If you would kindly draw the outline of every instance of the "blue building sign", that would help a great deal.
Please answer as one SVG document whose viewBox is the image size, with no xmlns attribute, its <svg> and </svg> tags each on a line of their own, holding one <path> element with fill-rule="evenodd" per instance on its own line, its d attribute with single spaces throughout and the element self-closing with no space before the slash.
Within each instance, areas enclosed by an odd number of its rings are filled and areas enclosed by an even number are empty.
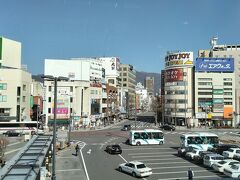
<svg viewBox="0 0 240 180">
<path fill-rule="evenodd" d="M 232 58 L 197 58 L 195 64 L 195 71 L 200 72 L 234 72 L 234 59 Z"/>
</svg>

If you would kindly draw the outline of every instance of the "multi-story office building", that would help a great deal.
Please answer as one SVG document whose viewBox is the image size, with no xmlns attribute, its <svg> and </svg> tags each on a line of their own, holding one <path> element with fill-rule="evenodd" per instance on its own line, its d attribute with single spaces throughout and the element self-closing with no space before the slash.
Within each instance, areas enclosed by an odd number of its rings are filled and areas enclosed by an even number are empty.
<svg viewBox="0 0 240 180">
<path fill-rule="evenodd" d="M 240 123 L 239 119 L 240 107 L 240 78 L 239 80 L 240 74 L 240 44 L 232 45 L 218 45 L 217 42 L 218 38 L 214 37 L 211 41 L 211 49 L 207 50 L 199 50 L 199 58 L 218 58 L 222 59 L 222 62 L 219 62 L 218 66 L 214 67 L 216 69 L 217 67 L 220 71 L 212 73 L 207 73 L 212 80 L 213 81 L 219 82 L 220 85 L 224 87 L 221 88 L 224 96 L 223 99 L 222 106 L 224 106 L 223 114 L 216 118 L 212 117 L 214 119 L 219 119 L 216 121 L 212 121 L 216 124 L 224 125 L 225 124 L 236 126 L 235 125 Z M 220 67 L 221 63 L 224 65 L 228 65 L 225 69 Z M 212 78 L 210 74 L 213 74 L 217 76 L 216 79 Z M 233 63 L 231 62 L 231 58 L 233 58 Z M 209 119 L 210 121 L 211 114 L 210 112 Z M 234 68 L 234 74 L 232 69 L 229 68 Z M 213 110 L 210 108 L 209 112 Z M 212 107 L 215 105 L 213 103 Z"/>
<path fill-rule="evenodd" d="M 165 64 L 164 77 L 162 74 L 162 81 L 164 81 L 164 88 L 163 86 L 164 94 L 164 121 L 167 122 L 179 125 L 187 125 L 185 124 L 192 125 L 193 123 L 193 88 L 194 90 L 193 83 L 193 52 L 168 52 L 165 60 Z"/>
<path fill-rule="evenodd" d="M 31 94 L 30 87 L 32 81 L 31 74 L 27 72 L 26 66 L 21 66 L 21 44 L 22 43 L 1 37 L 0 38 L 0 121 L 19 121 L 30 120 L 30 98 Z"/>
<path fill-rule="evenodd" d="M 195 123 L 199 124 L 219 126 L 226 125 L 232 125 L 233 119 L 232 113 L 235 111 L 235 96 L 234 92 L 235 86 L 234 69 L 233 58 L 197 58 L 195 66 L 195 113 L 197 122 Z"/>
<path fill-rule="evenodd" d="M 148 109 L 148 94 L 147 89 L 144 89 L 146 88 L 142 85 L 143 84 L 139 82 L 138 84 L 137 82 L 136 89 L 137 100 L 136 101 L 137 105 L 137 109 L 139 109 L 144 112 L 145 111 Z"/>
<path fill-rule="evenodd" d="M 121 86 L 122 88 L 127 90 L 127 97 L 121 96 L 122 98 L 126 98 L 126 110 L 128 114 L 129 115 L 133 115 L 135 110 L 136 104 L 136 94 L 135 90 L 136 86 L 136 71 L 133 67 L 132 65 L 126 64 L 121 64 L 120 69 L 121 71 L 120 76 L 121 82 Z"/>
<path fill-rule="evenodd" d="M 147 76 L 145 79 L 145 86 L 147 90 L 149 98 L 150 97 L 154 96 L 154 77 Z"/>
</svg>

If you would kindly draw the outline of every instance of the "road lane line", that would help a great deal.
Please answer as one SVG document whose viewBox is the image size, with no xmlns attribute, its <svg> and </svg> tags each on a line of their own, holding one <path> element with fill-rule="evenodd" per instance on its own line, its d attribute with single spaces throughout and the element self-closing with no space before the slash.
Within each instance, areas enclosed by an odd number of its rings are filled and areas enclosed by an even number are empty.
<svg viewBox="0 0 240 180">
<path fill-rule="evenodd" d="M 5 155 L 21 150 L 19 149 L 23 149 L 21 148 L 23 147 L 15 149 L 14 150 L 8 151 L 4 153 Z"/>
<path fill-rule="evenodd" d="M 8 144 L 7 147 L 15 145 L 22 143 L 24 142 L 16 142 L 14 143 Z"/>
<path fill-rule="evenodd" d="M 66 156 L 64 157 L 57 157 L 57 159 L 74 159 L 74 157 L 72 156 L 68 156 L 70 157 Z"/>
<path fill-rule="evenodd" d="M 171 157 L 176 155 L 177 154 L 173 155 L 175 154 L 172 154 L 168 155 L 160 155 L 146 156 L 130 156 L 135 159 L 138 158 L 145 158 L 150 157 L 148 158 L 155 157 Z"/>
<path fill-rule="evenodd" d="M 187 168 L 198 167 L 200 167 L 195 165 L 192 165 L 188 166 L 177 166 L 173 167 L 175 166 L 169 167 L 155 167 L 151 169 L 166 169 L 177 168 L 175 169 L 180 168 Z"/>
<path fill-rule="evenodd" d="M 145 164 L 151 165 L 155 165 L 168 164 L 191 164 L 193 163 L 186 161 L 182 161 L 184 162 L 169 162 L 155 163 L 148 163 L 148 162 Z"/>
<path fill-rule="evenodd" d="M 165 161 L 166 160 L 166 161 L 177 160 L 182 160 L 179 158 L 170 158 L 166 159 L 143 159 L 137 161 L 156 161 L 161 160 Z"/>
<path fill-rule="evenodd" d="M 123 157 L 123 156 L 119 154 L 118 156 L 122 158 L 125 162 L 129 162 L 124 158 Z"/>
<path fill-rule="evenodd" d="M 210 178 L 214 178 L 214 177 L 218 178 L 220 176 L 220 177 L 224 177 L 224 175 L 214 175 L 216 176 L 212 175 L 211 175 L 209 176 L 194 176 L 194 179 L 201 179 L 205 178 L 203 179 Z M 174 177 L 176 178 L 167 178 L 157 179 L 160 180 L 174 180 L 178 179 L 178 180 L 182 179 L 186 180 L 188 178 L 184 177 L 176 177 L 178 178 Z"/>
<path fill-rule="evenodd" d="M 127 155 L 144 155 L 147 154 L 145 155 L 150 154 L 163 154 L 176 153 L 176 151 L 172 151 L 172 152 L 167 151 L 165 152 L 156 152 L 142 153 L 131 153 Z"/>
<path fill-rule="evenodd" d="M 80 148 L 80 152 L 83 163 L 85 174 L 86 172 L 87 180 L 89 180 L 89 176 L 88 173 L 85 162 L 83 155 L 82 150 L 85 146 L 86 145 L 83 141 L 84 145 Z"/>
<path fill-rule="evenodd" d="M 132 151 L 141 150 L 149 150 L 154 149 L 152 150 L 166 149 L 171 149 L 171 150 L 173 149 L 168 147 L 166 148 L 162 147 L 156 148 L 146 148 L 141 147 L 137 148 L 125 149 L 121 149 L 126 151 L 129 150 L 129 151 L 134 150 Z"/>
<path fill-rule="evenodd" d="M 83 169 L 64 169 L 62 170 L 56 170 L 57 172 L 61 172 L 74 171 L 78 171 Z"/>
</svg>

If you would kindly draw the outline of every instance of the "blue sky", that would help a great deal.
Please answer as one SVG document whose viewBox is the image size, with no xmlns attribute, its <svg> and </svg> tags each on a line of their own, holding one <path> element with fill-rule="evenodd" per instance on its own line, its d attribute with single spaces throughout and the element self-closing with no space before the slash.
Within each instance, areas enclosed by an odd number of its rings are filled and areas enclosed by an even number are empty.
<svg viewBox="0 0 240 180">
<path fill-rule="evenodd" d="M 29 71 L 33 74 L 38 74 L 43 73 L 44 65 L 44 59 L 48 58 L 61 59 L 76 57 L 88 57 L 115 56 L 120 57 L 121 63 L 132 64 L 138 71 L 155 72 L 159 73 L 164 67 L 164 57 L 169 50 L 193 51 L 196 58 L 198 49 L 210 49 L 209 41 L 211 37 L 218 35 L 219 39 L 219 44 L 240 44 L 240 1 L 236 0 L 0 0 L 1 5 L 0 18 L 0 36 L 15 40 L 22 43 L 22 63 L 27 65 Z"/>
</svg>

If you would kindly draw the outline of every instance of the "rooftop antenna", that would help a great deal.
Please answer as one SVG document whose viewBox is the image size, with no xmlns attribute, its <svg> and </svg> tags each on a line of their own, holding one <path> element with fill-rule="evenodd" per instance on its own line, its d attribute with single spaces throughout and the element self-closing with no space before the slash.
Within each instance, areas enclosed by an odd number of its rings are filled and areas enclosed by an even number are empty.
<svg viewBox="0 0 240 180">
<path fill-rule="evenodd" d="M 214 36 L 210 41 L 210 46 L 211 44 L 212 48 L 217 45 L 218 36 Z"/>
</svg>

